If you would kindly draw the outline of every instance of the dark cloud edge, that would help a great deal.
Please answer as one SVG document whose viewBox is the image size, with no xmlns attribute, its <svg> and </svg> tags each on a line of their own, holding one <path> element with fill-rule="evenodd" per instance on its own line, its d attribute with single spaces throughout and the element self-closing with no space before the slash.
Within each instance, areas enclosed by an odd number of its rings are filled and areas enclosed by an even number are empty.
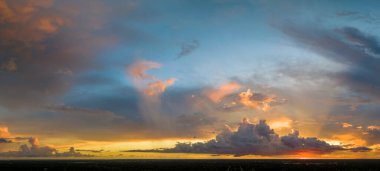
<svg viewBox="0 0 380 171">
<path fill-rule="evenodd" d="M 372 150 L 371 148 L 362 146 L 360 147 L 353 147 L 349 148 L 339 145 L 332 145 L 315 137 L 299 137 L 299 131 L 294 131 L 286 136 L 280 136 L 277 134 L 267 125 L 265 120 L 261 120 L 256 124 L 251 123 L 245 118 L 236 132 L 228 129 L 218 134 L 215 138 L 205 142 L 189 143 L 178 143 L 172 148 L 149 149 L 145 150 L 126 150 L 121 152 L 145 152 L 168 153 L 191 153 L 196 154 L 229 155 L 233 155 L 236 157 L 248 155 L 274 156 L 281 155 L 290 155 L 305 151 L 310 151 L 317 154 L 324 154 L 339 151 L 362 152 L 367 152 Z"/>
</svg>

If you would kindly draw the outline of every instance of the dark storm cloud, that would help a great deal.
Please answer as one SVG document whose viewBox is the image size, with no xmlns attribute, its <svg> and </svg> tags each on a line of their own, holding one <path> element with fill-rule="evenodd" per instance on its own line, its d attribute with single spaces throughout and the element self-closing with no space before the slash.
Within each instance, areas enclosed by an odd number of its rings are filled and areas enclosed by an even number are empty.
<svg viewBox="0 0 380 171">
<path fill-rule="evenodd" d="M 95 61 L 97 54 L 118 42 L 126 43 L 137 42 L 137 40 L 146 40 L 147 35 L 126 25 L 116 24 L 116 19 L 121 18 L 128 20 L 144 20 L 145 14 L 138 10 L 137 4 L 132 1 L 124 1 L 116 5 L 112 2 L 98 1 L 92 1 L 90 6 L 88 2 L 43 0 L 39 1 L 25 0 L 27 1 L 17 1 L 5 0 L 0 2 L 0 89 L 0 104 L 5 107 L 28 106 L 38 105 L 41 103 L 50 103 L 54 104 L 57 96 L 62 94 L 68 90 L 72 85 L 72 80 L 74 76 L 92 66 L 97 65 Z"/>
<path fill-rule="evenodd" d="M 349 150 L 356 152 L 368 151 L 363 148 L 353 149 L 347 149 L 341 146 L 331 145 L 322 140 L 314 137 L 300 137 L 298 130 L 292 133 L 284 136 L 280 136 L 274 132 L 274 130 L 269 127 L 263 119 L 257 124 L 248 123 L 248 120 L 244 119 L 237 131 L 227 129 L 216 136 L 216 138 L 208 141 L 190 144 L 191 143 L 178 143 L 174 148 L 151 150 L 132 150 L 128 152 L 151 152 L 174 153 L 197 153 L 220 154 L 232 154 L 236 156 L 249 155 L 278 155 L 297 154 L 297 152 L 307 151 L 320 154 L 329 153 L 336 151 Z"/>
<path fill-rule="evenodd" d="M 305 47 L 326 58 L 348 67 L 346 71 L 335 73 L 328 73 L 327 75 L 341 83 L 342 86 L 347 86 L 351 91 L 356 92 L 363 93 L 369 96 L 379 99 L 380 97 L 380 77 L 378 77 L 378 73 L 380 73 L 380 58 L 378 57 L 380 46 L 377 40 L 374 36 L 364 33 L 358 29 L 351 27 L 347 27 L 340 29 L 333 29 L 329 30 L 327 29 L 307 28 L 295 25 L 283 25 L 278 27 L 281 31 L 293 39 L 301 46 Z"/>
<path fill-rule="evenodd" d="M 190 54 L 196 49 L 200 46 L 200 44 L 198 40 L 192 40 L 191 42 L 187 42 L 182 44 L 181 47 L 181 51 L 178 53 L 177 58 L 182 58 L 180 57 L 186 56 Z"/>
</svg>

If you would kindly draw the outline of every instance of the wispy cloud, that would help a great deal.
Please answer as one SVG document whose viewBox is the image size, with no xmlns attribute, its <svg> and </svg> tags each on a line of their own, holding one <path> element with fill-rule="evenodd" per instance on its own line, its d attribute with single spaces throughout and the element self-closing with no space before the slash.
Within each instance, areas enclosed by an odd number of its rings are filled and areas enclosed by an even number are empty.
<svg viewBox="0 0 380 171">
<path fill-rule="evenodd" d="M 177 58 L 179 58 L 189 55 L 196 49 L 200 46 L 200 44 L 198 40 L 192 40 L 191 42 L 187 42 L 182 44 L 181 49 L 182 50 L 178 53 Z"/>
</svg>

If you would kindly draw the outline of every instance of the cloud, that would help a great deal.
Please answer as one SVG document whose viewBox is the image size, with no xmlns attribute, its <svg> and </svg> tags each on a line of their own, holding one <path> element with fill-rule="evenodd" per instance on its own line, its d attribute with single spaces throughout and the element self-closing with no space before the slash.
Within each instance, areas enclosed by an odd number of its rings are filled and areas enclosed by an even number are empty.
<svg viewBox="0 0 380 171">
<path fill-rule="evenodd" d="M 30 137 L 28 141 L 30 146 L 26 144 L 21 144 L 18 151 L 0 152 L 0 156 L 5 157 L 91 157 L 91 155 L 85 155 L 75 151 L 76 150 L 72 147 L 70 148 L 68 152 L 61 152 L 63 153 L 58 152 L 55 148 L 47 146 L 40 146 L 39 141 L 37 137 Z"/>
<path fill-rule="evenodd" d="M 29 137 L 17 137 L 11 136 L 11 132 L 10 134 L 8 127 L 3 125 L 0 125 L 0 143 L 10 143 L 22 141 L 29 140 Z"/>
<path fill-rule="evenodd" d="M 367 147 L 357 147 L 353 148 L 348 149 L 353 152 L 365 152 L 372 151 L 372 149 Z"/>
<path fill-rule="evenodd" d="M 215 103 L 220 102 L 224 97 L 233 93 L 234 93 L 241 88 L 241 85 L 238 83 L 234 82 L 230 82 L 225 84 L 224 84 L 214 89 L 208 90 L 205 91 L 206 96 Z"/>
<path fill-rule="evenodd" d="M 75 151 L 82 152 L 88 152 L 97 153 L 101 153 L 105 151 L 103 149 L 99 150 L 92 150 L 82 149 L 78 149 Z"/>
<path fill-rule="evenodd" d="M 13 109 L 21 106 L 25 108 L 49 104 L 53 104 L 57 102 L 56 97 L 61 95 L 67 91 L 73 85 L 72 78 L 81 73 L 87 69 L 96 65 L 100 53 L 118 42 L 128 42 L 146 36 L 137 31 L 124 24 L 123 26 L 110 22 L 116 19 L 121 18 L 129 20 L 136 16 L 137 7 L 131 3 L 116 3 L 94 0 L 89 7 L 87 3 L 68 0 L 69 1 L 40 0 L 42 1 L 27 0 L 23 1 L 3 0 L 0 3 L 0 94 L 0 104 L 7 108 Z M 119 30 L 129 30 L 129 32 L 121 34 Z"/>
<path fill-rule="evenodd" d="M 314 137 L 300 137 L 298 131 L 294 131 L 288 135 L 280 136 L 273 131 L 267 123 L 263 119 L 256 124 L 250 123 L 247 119 L 243 119 L 236 131 L 235 131 L 228 127 L 224 131 L 220 133 L 214 139 L 204 142 L 192 143 L 178 143 L 174 148 L 146 150 L 130 150 L 130 152 L 151 152 L 174 153 L 196 153 L 219 154 L 232 154 L 236 156 L 251 155 L 297 155 L 297 154 L 305 151 L 316 154 L 321 154 L 335 152 L 335 151 L 350 150 L 338 145 L 331 145 L 324 141 Z M 367 150 L 360 148 L 356 149 L 352 149 L 351 151 L 359 152 Z"/>
<path fill-rule="evenodd" d="M 173 85 L 176 80 L 175 78 L 171 78 L 167 80 L 164 81 L 159 79 L 154 76 L 150 75 L 146 73 L 148 70 L 160 68 L 161 66 L 162 65 L 156 62 L 144 60 L 139 60 L 127 66 L 127 72 L 129 76 L 131 76 L 134 81 L 135 86 L 146 95 L 149 96 L 159 95 L 165 91 L 167 87 Z"/>
<path fill-rule="evenodd" d="M 380 126 L 377 126 L 371 125 L 366 127 L 371 130 L 375 129 L 379 129 L 380 131 Z"/>
<path fill-rule="evenodd" d="M 366 131 L 365 131 L 363 136 L 366 141 L 368 145 L 380 144 L 380 129 L 377 127 L 370 126 Z"/>
<path fill-rule="evenodd" d="M 336 30 L 343 35 L 347 40 L 350 43 L 364 49 L 366 53 L 374 54 L 375 55 L 379 55 L 380 53 L 380 46 L 378 40 L 373 36 L 367 35 L 362 32 L 356 28 L 350 27 L 346 27 L 344 28 Z"/>
<path fill-rule="evenodd" d="M 369 97 L 380 99 L 380 78 L 377 76 L 380 71 L 380 46 L 376 37 L 365 33 L 357 28 L 351 27 L 345 27 L 338 29 L 332 29 L 312 28 L 300 26 L 293 24 L 285 24 L 278 27 L 282 32 L 293 39 L 299 45 L 308 49 L 322 56 L 346 67 L 347 69 L 342 71 L 331 73 L 332 72 L 324 74 L 340 83 L 344 87 L 348 88 L 350 92 L 357 93 L 361 93 Z"/>
<path fill-rule="evenodd" d="M 276 96 L 263 94 L 264 93 L 254 92 L 249 88 L 245 91 L 240 90 L 248 86 L 232 81 L 221 85 L 215 88 L 204 88 L 203 93 L 201 93 L 210 100 L 220 109 L 226 111 L 230 111 L 239 110 L 243 108 L 260 110 L 265 112 L 270 110 L 271 105 L 283 103 L 277 99 Z"/>
<path fill-rule="evenodd" d="M 8 156 L 17 157 L 47 157 L 55 155 L 56 151 L 57 152 L 54 148 L 46 146 L 40 146 L 39 143 L 38 138 L 34 137 L 30 137 L 28 141 L 30 145 L 31 146 L 29 146 L 25 144 L 20 145 L 19 150 L 20 151 L 13 151 L 0 153 L 0 156 L 5 156 L 10 157 Z"/>
<path fill-rule="evenodd" d="M 0 125 L 0 138 L 6 138 L 10 136 L 10 134 L 7 126 L 4 126 Z"/>
<path fill-rule="evenodd" d="M 152 79 L 156 77 L 146 74 L 146 73 L 148 70 L 160 68 L 161 66 L 162 65 L 156 62 L 143 60 L 139 60 L 127 66 L 127 73 L 135 79 L 143 80 L 144 79 Z"/>
<path fill-rule="evenodd" d="M 144 91 L 145 94 L 149 96 L 158 95 L 164 92 L 167 87 L 173 85 L 176 79 L 175 78 L 171 78 L 165 81 L 158 80 L 154 82 L 148 84 L 148 86 Z"/>
<path fill-rule="evenodd" d="M 335 13 L 336 16 L 339 17 L 344 17 L 348 19 L 350 19 L 350 21 L 356 21 L 363 22 L 367 24 L 376 25 L 380 23 L 380 22 L 379 18 L 375 15 L 372 15 L 370 11 L 369 13 L 365 12 L 353 11 L 347 10 L 343 10 Z"/>
<path fill-rule="evenodd" d="M 354 126 L 352 124 L 348 123 L 341 123 L 343 128 L 348 128 Z"/>
<path fill-rule="evenodd" d="M 169 86 L 173 85 L 177 78 L 170 78 L 164 81 L 151 75 L 146 74 L 146 71 L 155 68 L 159 68 L 162 66 L 155 62 L 151 61 L 139 60 L 127 66 L 127 72 L 132 79 L 136 88 L 140 94 L 141 98 L 139 107 L 141 116 L 143 117 L 144 121 L 149 123 L 153 125 L 160 125 L 165 122 L 168 122 L 167 116 L 163 115 L 161 112 L 161 94 L 165 92 L 165 91 Z"/>
<path fill-rule="evenodd" d="M 10 72 L 14 72 L 17 71 L 17 65 L 14 58 L 10 58 L 7 62 L 6 60 L 3 64 L 2 63 L 0 69 L 4 71 Z"/>
<path fill-rule="evenodd" d="M 286 117 L 279 117 L 281 118 L 276 118 L 272 120 L 268 121 L 268 125 L 272 128 L 276 130 L 276 129 L 291 128 L 292 126 L 293 121 L 290 119 Z"/>
<path fill-rule="evenodd" d="M 253 93 L 249 88 L 246 92 L 242 92 L 239 94 L 240 100 L 241 103 L 245 106 L 249 108 L 262 110 L 263 111 L 268 111 L 270 108 L 270 103 L 273 102 L 275 97 L 269 96 L 260 96 L 260 94 L 257 94 Z"/>
<path fill-rule="evenodd" d="M 5 138 L 0 138 L 0 144 L 3 143 L 11 143 L 12 141 Z"/>
<path fill-rule="evenodd" d="M 70 147 L 69 150 L 69 151 L 61 153 L 56 153 L 55 156 L 58 157 L 93 157 L 93 155 L 88 155 L 80 153 L 77 149 L 76 151 L 74 147 Z M 100 150 L 99 152 L 101 152 Z"/>
<path fill-rule="evenodd" d="M 200 44 L 198 40 L 191 40 L 193 41 L 182 44 L 181 49 L 182 50 L 178 53 L 177 58 L 180 58 L 186 56 L 190 54 L 196 49 L 200 46 Z"/>
<path fill-rule="evenodd" d="M 324 71 L 316 74 L 317 76 L 326 78 L 333 82 L 333 86 L 339 87 L 342 98 L 338 99 L 338 105 L 333 107 L 332 118 L 346 118 L 346 124 L 348 120 L 353 123 L 341 125 L 345 130 L 341 130 L 338 128 L 331 128 L 327 130 L 322 130 L 321 134 L 330 134 L 332 130 L 336 133 L 339 129 L 342 133 L 347 131 L 347 129 L 352 129 L 351 134 L 355 136 L 349 141 L 363 141 L 364 144 L 371 145 L 379 143 L 380 131 L 373 129 L 364 130 L 360 129 L 354 130 L 356 126 L 375 124 L 379 118 L 376 114 L 377 112 L 378 101 L 380 100 L 380 78 L 377 76 L 380 71 L 380 45 L 377 37 L 366 30 L 362 30 L 354 27 L 328 28 L 323 28 L 302 26 L 293 23 L 277 26 L 283 33 L 291 38 L 296 42 L 298 46 L 302 47 L 342 66 L 342 68 L 336 71 Z"/>
</svg>

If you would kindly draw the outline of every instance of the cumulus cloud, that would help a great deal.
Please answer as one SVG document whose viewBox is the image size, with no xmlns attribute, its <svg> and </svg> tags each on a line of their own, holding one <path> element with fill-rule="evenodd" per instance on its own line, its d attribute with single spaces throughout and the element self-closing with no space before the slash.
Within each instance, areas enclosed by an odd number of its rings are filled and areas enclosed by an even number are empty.
<svg viewBox="0 0 380 171">
<path fill-rule="evenodd" d="M 3 125 L 0 125 L 0 143 L 11 143 L 21 141 L 29 140 L 29 137 L 16 137 L 12 136 L 12 135 L 9 131 L 8 127 Z"/>
<path fill-rule="evenodd" d="M 344 67 L 341 70 L 332 72 L 326 71 L 322 74 L 318 73 L 315 74 L 321 76 L 333 81 L 341 88 L 345 88 L 341 97 L 350 97 L 346 99 L 339 99 L 340 104 L 342 104 L 349 110 L 343 109 L 339 106 L 336 106 L 337 109 L 333 112 L 335 115 L 340 113 L 346 118 L 351 117 L 353 123 L 342 123 L 341 127 L 345 129 L 354 129 L 354 125 L 362 125 L 366 123 L 374 123 L 378 118 L 375 114 L 377 111 L 377 107 L 380 96 L 380 80 L 378 76 L 380 72 L 380 45 L 377 37 L 368 30 L 364 30 L 353 27 L 330 28 L 311 28 L 306 26 L 302 26 L 294 24 L 285 24 L 278 27 L 283 33 L 293 39 L 298 45 L 338 64 Z M 369 145 L 380 143 L 380 132 L 376 129 L 364 129 L 364 133 L 354 130 L 354 134 L 363 139 Z M 330 130 L 324 130 L 322 134 L 328 134 Z M 340 129 L 334 129 L 335 132 Z M 355 136 L 353 139 L 358 140 Z"/>
<path fill-rule="evenodd" d="M 269 110 L 272 104 L 276 103 L 280 103 L 274 95 L 268 95 L 258 92 L 254 92 L 249 88 L 245 91 L 239 91 L 246 85 L 242 85 L 236 82 L 232 81 L 221 85 L 215 88 L 206 88 L 203 92 L 204 95 L 214 103 L 218 105 L 222 105 L 221 109 L 228 111 L 244 108 L 260 110 L 265 112 Z"/>
<path fill-rule="evenodd" d="M 10 136 L 10 134 L 7 126 L 0 125 L 0 138 L 6 138 Z"/>
<path fill-rule="evenodd" d="M 280 136 L 273 131 L 264 119 L 255 124 L 251 123 L 246 119 L 243 119 L 236 131 L 235 131 L 228 127 L 213 139 L 205 142 L 191 143 L 178 143 L 174 148 L 146 150 L 132 150 L 129 152 L 151 152 L 174 153 L 196 153 L 219 154 L 232 154 L 236 156 L 251 155 L 295 155 L 301 152 L 308 152 L 318 154 L 329 153 L 337 151 L 348 150 L 357 152 L 368 151 L 364 148 L 348 149 L 341 146 L 328 144 L 328 143 L 315 137 L 300 137 L 298 131 L 294 131 L 288 135 Z"/>
<path fill-rule="evenodd" d="M 177 58 L 182 58 L 180 57 L 186 56 L 190 54 L 196 49 L 200 46 L 200 44 L 198 40 L 191 40 L 193 41 L 182 44 L 181 49 L 182 50 L 178 53 Z"/>
<path fill-rule="evenodd" d="M 46 146 L 40 146 L 39 141 L 37 137 L 30 137 L 28 141 L 30 145 L 24 144 L 20 145 L 19 149 L 18 151 L 14 151 L 4 152 L 0 153 L 0 156 L 5 157 L 85 157 L 92 157 L 89 155 L 84 155 L 79 152 L 76 152 L 74 148 L 72 147 L 70 148 L 68 152 L 61 152 L 63 153 L 58 152 L 58 150 L 52 147 Z"/>
<path fill-rule="evenodd" d="M 275 97 L 271 96 L 262 96 L 254 94 L 252 90 L 248 89 L 248 90 L 239 94 L 240 100 L 241 103 L 245 106 L 249 108 L 262 110 L 263 111 L 268 111 L 270 108 L 270 103 L 273 102 Z"/>
<path fill-rule="evenodd" d="M 0 144 L 3 143 L 12 143 L 12 141 L 10 137 L 11 134 L 10 133 L 7 126 L 1 125 L 0 126 Z"/>
</svg>

